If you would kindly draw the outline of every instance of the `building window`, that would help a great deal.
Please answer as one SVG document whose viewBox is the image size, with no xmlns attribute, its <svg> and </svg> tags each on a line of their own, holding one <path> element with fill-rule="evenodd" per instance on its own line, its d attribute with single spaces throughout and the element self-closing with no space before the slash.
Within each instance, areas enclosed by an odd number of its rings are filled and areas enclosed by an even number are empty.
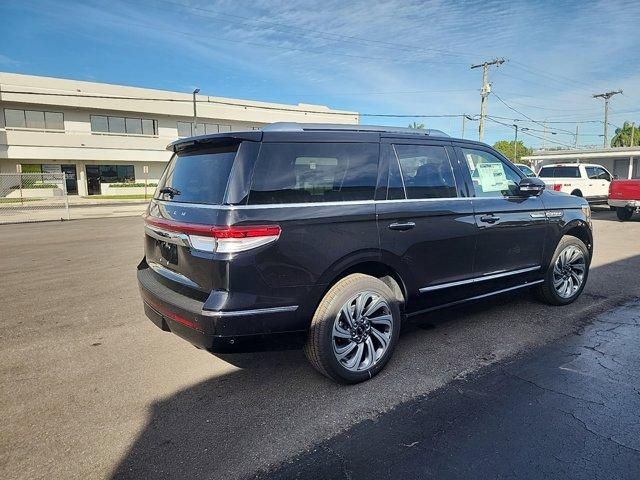
<svg viewBox="0 0 640 480">
<path fill-rule="evenodd" d="M 197 132 L 192 129 L 193 125 L 193 122 L 184 122 L 178 121 L 177 123 L 178 137 L 188 137 L 196 135 L 212 134 L 219 133 L 227 132 L 231 132 L 231 126 L 227 125 L 204 123 L 197 123 Z"/>
<path fill-rule="evenodd" d="M 38 130 L 51 130 L 64 131 L 64 115 L 60 112 L 51 112 L 27 110 L 4 109 L 5 121 L 5 126 L 9 128 L 24 128 Z"/>
<path fill-rule="evenodd" d="M 134 165 L 97 165 L 97 173 L 99 173 L 99 179 L 101 183 L 135 183 Z"/>
<path fill-rule="evenodd" d="M 157 136 L 157 121 L 152 119 L 147 119 L 122 117 L 91 115 L 90 119 L 91 125 L 91 131 L 94 133 L 104 133 L 117 134 L 136 135 Z"/>
</svg>

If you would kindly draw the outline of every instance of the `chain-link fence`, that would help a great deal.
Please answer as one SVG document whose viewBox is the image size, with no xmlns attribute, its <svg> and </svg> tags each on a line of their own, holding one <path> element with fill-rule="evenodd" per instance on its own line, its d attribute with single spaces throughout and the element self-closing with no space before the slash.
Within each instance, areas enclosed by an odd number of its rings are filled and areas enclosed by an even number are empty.
<svg viewBox="0 0 640 480">
<path fill-rule="evenodd" d="M 69 209 L 65 177 L 65 173 L 2 173 L 0 177 L 0 223 L 11 223 L 69 219 Z"/>
</svg>

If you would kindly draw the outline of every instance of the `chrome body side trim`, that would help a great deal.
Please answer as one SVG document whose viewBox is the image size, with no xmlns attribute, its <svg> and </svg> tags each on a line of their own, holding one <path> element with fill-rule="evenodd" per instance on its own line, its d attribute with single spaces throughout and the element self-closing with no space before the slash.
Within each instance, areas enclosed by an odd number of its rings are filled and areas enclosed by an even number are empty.
<svg viewBox="0 0 640 480">
<path fill-rule="evenodd" d="M 448 303 L 419 311 L 413 312 L 406 315 L 409 317 L 422 314 L 428 312 L 450 307 L 472 301 L 479 300 L 504 293 L 511 291 L 536 285 L 544 282 L 544 279 L 528 282 L 515 286 L 480 295 L 457 301 Z"/>
<path fill-rule="evenodd" d="M 254 315 L 275 313 L 284 312 L 296 311 L 298 309 L 298 305 L 293 305 L 291 306 L 286 306 L 266 308 L 258 309 L 244 310 L 226 311 L 222 311 L 202 310 L 201 314 L 205 316 L 220 317 L 228 317 L 239 316 Z"/>
<path fill-rule="evenodd" d="M 521 269 L 504 272 L 493 273 L 491 274 L 479 277 L 458 281 L 441 284 L 425 287 L 418 289 L 421 293 L 468 284 L 472 284 L 504 277 L 514 275 L 535 271 L 541 269 L 540 265 Z"/>
</svg>

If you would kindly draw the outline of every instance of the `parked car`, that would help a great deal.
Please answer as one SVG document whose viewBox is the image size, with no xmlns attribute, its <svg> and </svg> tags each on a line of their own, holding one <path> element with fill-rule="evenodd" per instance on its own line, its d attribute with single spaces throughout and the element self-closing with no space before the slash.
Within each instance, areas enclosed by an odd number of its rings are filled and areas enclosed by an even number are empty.
<svg viewBox="0 0 640 480">
<path fill-rule="evenodd" d="M 624 221 L 631 219 L 634 212 L 640 211 L 640 179 L 620 180 L 612 180 L 609 188 L 608 203 L 611 207 L 615 209 L 618 219 Z"/>
<path fill-rule="evenodd" d="M 587 280 L 593 245 L 589 206 L 586 200 L 547 190 L 539 178 L 528 178 L 507 159 L 485 144 L 447 137 L 443 132 L 354 125 L 273 124 L 258 131 L 215 134 L 177 140 L 168 147 L 174 152 L 145 214 L 145 254 L 136 271 L 146 314 L 160 328 L 175 333 L 200 348 L 216 352 L 252 347 L 253 339 L 299 331 L 306 335 L 305 353 L 317 370 L 335 380 L 353 383 L 369 379 L 384 367 L 396 346 L 402 321 L 429 311 L 532 286 L 548 304 L 563 305 L 573 302 L 581 293 Z"/>
<path fill-rule="evenodd" d="M 576 196 L 585 198 L 589 203 L 596 204 L 606 203 L 608 195 L 609 185 L 613 177 L 605 168 L 600 165 L 592 164 L 584 164 L 569 163 L 565 164 L 544 165 L 538 173 L 538 177 L 545 181 L 546 184 L 555 191 L 561 191 Z"/>
<path fill-rule="evenodd" d="M 528 177 L 535 177 L 537 176 L 535 172 L 527 165 L 523 164 L 516 164 L 518 163 L 514 164 L 519 168 L 524 175 Z"/>
</svg>

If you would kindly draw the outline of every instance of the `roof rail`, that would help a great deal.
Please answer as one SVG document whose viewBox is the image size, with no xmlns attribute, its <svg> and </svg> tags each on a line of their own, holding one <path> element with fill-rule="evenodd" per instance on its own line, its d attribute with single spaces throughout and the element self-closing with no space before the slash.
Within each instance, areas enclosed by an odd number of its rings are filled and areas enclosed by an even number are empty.
<svg viewBox="0 0 640 480">
<path fill-rule="evenodd" d="M 403 127 L 369 125 L 349 124 L 311 123 L 283 122 L 275 122 L 263 127 L 261 131 L 270 132 L 292 132 L 315 131 L 339 131 L 362 132 L 397 133 L 407 134 L 448 137 L 450 136 L 440 130 L 432 129 L 419 129 Z"/>
</svg>

